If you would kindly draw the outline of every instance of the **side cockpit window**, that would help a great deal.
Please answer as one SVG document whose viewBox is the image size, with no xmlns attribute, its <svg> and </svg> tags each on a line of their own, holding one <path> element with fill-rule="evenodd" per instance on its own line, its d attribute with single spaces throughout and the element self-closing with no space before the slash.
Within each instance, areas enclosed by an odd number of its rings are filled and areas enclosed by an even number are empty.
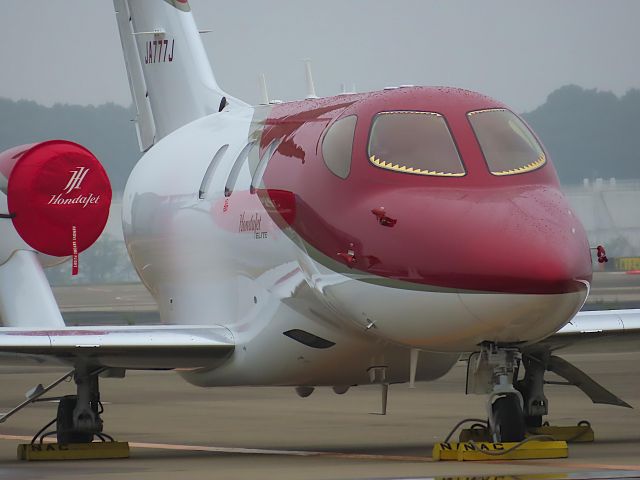
<svg viewBox="0 0 640 480">
<path fill-rule="evenodd" d="M 535 170 L 543 166 L 546 162 L 546 156 L 540 144 L 528 128 L 515 114 L 505 109 L 490 109 L 471 112 L 467 115 L 478 140 L 491 174 L 499 176 L 519 174 Z"/>
<path fill-rule="evenodd" d="M 443 116 L 437 113 L 412 111 L 391 111 L 378 113 L 374 118 L 371 130 L 368 147 L 368 155 L 371 163 L 375 166 L 393 171 L 418 175 L 434 176 L 457 177 L 465 175 L 465 170 L 447 124 Z"/>
<path fill-rule="evenodd" d="M 354 134 L 357 121 L 357 117 L 354 115 L 340 119 L 334 123 L 325 134 L 322 145 L 322 155 L 325 163 L 331 172 L 339 177 L 344 179 L 349 175 L 351 164 Z"/>
</svg>

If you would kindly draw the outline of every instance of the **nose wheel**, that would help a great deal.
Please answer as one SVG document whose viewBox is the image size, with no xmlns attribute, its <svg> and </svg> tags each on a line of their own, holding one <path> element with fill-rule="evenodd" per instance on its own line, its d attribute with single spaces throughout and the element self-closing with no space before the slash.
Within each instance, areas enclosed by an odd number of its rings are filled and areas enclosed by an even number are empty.
<svg viewBox="0 0 640 480">
<path fill-rule="evenodd" d="M 520 401 L 518 397 L 514 395 L 506 395 L 495 400 L 491 406 L 491 418 L 489 423 L 492 427 L 493 436 L 497 442 L 519 442 L 525 438 L 526 429 L 524 416 Z"/>
</svg>

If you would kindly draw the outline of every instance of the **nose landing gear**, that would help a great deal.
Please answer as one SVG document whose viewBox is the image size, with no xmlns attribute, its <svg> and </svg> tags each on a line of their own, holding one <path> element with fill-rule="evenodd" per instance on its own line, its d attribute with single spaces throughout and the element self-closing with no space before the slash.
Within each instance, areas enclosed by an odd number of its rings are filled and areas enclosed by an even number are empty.
<svg viewBox="0 0 640 480">
<path fill-rule="evenodd" d="M 546 399 L 537 387 L 537 371 L 531 373 L 524 384 L 517 383 L 519 368 L 522 362 L 522 354 L 518 348 L 487 342 L 481 345 L 481 350 L 472 354 L 468 360 L 467 381 L 467 393 L 483 394 L 487 395 L 487 409 L 488 423 L 474 419 L 464 420 L 456 425 L 445 441 L 434 445 L 433 454 L 434 460 L 468 460 L 566 458 L 568 454 L 567 444 L 563 441 L 554 441 L 549 435 L 536 435 L 527 437 L 527 421 L 537 422 L 546 407 Z M 476 422 L 471 428 L 462 431 L 459 444 L 448 441 L 460 425 L 470 421 Z"/>
<path fill-rule="evenodd" d="M 509 347 L 500 347 L 495 344 L 488 343 L 483 345 L 474 362 L 473 369 L 474 375 L 470 375 L 472 367 L 472 362 L 470 358 L 467 385 L 469 394 L 470 385 L 474 393 L 488 393 L 487 410 L 489 421 L 489 431 L 494 442 L 519 442 L 525 438 L 526 430 L 523 411 L 524 403 L 522 394 L 514 386 L 522 356 L 518 349 Z M 471 377 L 474 381 L 470 382 Z"/>
</svg>

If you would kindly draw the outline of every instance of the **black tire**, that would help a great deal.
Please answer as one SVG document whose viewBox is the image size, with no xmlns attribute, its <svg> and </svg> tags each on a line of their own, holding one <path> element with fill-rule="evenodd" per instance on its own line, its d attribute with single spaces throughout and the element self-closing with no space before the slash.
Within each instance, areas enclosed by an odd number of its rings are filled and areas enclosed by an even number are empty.
<svg viewBox="0 0 640 480">
<path fill-rule="evenodd" d="M 61 398 L 58 405 L 56 428 L 57 442 L 61 444 L 80 443 L 90 443 L 93 439 L 93 434 L 91 433 L 73 431 L 73 414 L 77 401 L 76 396 L 70 395 Z"/>
<path fill-rule="evenodd" d="M 507 395 L 496 400 L 492 405 L 494 433 L 498 442 L 518 442 L 524 440 L 526 431 L 524 416 L 519 400 L 515 395 Z"/>
<path fill-rule="evenodd" d="M 537 428 L 541 427 L 543 422 L 542 419 L 542 415 L 536 415 L 534 416 L 525 416 L 525 424 L 527 428 Z"/>
</svg>

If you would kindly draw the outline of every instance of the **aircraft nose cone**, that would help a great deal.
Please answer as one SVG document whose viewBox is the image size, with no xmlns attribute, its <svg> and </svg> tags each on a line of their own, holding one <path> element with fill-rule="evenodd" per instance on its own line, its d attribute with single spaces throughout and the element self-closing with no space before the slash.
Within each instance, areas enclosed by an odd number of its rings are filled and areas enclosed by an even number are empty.
<svg viewBox="0 0 640 480">
<path fill-rule="evenodd" d="M 405 272 L 395 278 L 448 289 L 490 292 L 536 294 L 566 293 L 585 290 L 591 280 L 592 268 L 588 241 L 582 225 L 572 212 L 563 194 L 553 187 L 538 186 L 487 190 L 427 192 L 405 192 L 410 198 L 397 198 L 386 211 L 398 221 L 390 228 L 379 228 L 389 241 L 385 245 L 380 239 L 375 242 L 379 247 L 373 255 L 383 260 L 380 265 L 381 272 Z"/>
<path fill-rule="evenodd" d="M 469 219 L 469 224 L 476 233 L 478 242 L 472 242 L 471 253 L 483 258 L 481 251 L 485 251 L 485 261 L 478 262 L 476 274 L 481 275 L 481 270 L 485 271 L 483 281 L 489 291 L 548 294 L 583 291 L 591 280 L 592 268 L 588 241 L 582 225 L 572 212 L 563 195 L 555 189 L 546 189 L 525 190 L 503 202 L 479 202 L 474 220 Z"/>
</svg>

